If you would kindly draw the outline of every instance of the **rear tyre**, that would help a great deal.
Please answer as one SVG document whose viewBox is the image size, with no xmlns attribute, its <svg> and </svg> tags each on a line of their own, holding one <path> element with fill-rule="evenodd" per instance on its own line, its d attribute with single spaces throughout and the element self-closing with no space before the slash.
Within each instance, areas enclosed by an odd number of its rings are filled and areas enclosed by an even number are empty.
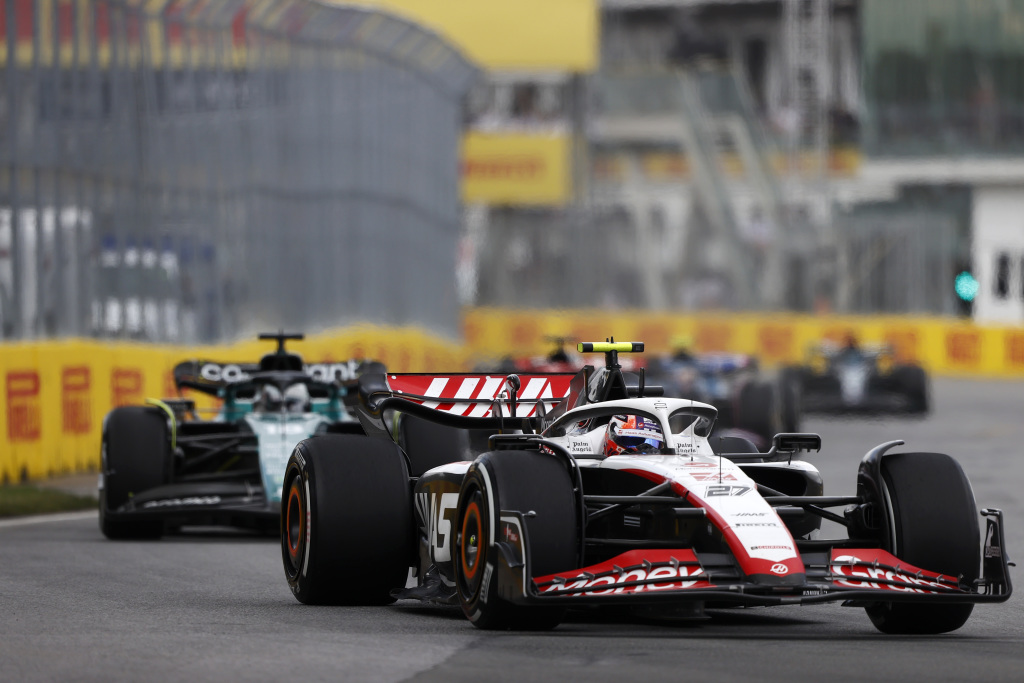
<svg viewBox="0 0 1024 683">
<path fill-rule="evenodd" d="M 399 442 L 409 458 L 411 476 L 418 477 L 430 469 L 448 463 L 468 460 L 469 436 L 466 430 L 445 426 L 412 415 L 404 414 L 399 417 Z"/>
<path fill-rule="evenodd" d="M 799 368 L 784 368 L 781 372 L 779 378 L 779 388 L 781 429 L 786 432 L 800 432 L 801 404 L 801 372 Z"/>
<path fill-rule="evenodd" d="M 352 435 L 320 435 L 304 440 L 297 445 L 287 464 L 283 487 L 280 536 L 285 574 L 293 595 L 304 604 L 378 605 L 393 602 L 390 591 L 405 586 L 414 550 L 412 504 L 406 460 L 398 447 L 389 441 Z"/>
<path fill-rule="evenodd" d="M 101 464 L 103 476 L 103 485 L 99 492 L 99 522 L 102 533 L 109 539 L 126 540 L 159 538 L 164 532 L 163 522 L 150 520 L 114 520 L 109 513 L 116 511 L 136 494 L 169 483 L 173 465 L 167 417 L 157 409 L 138 406 L 127 406 L 114 409 L 107 417 L 101 443 Z"/>
<path fill-rule="evenodd" d="M 962 583 L 971 584 L 979 575 L 980 537 L 975 500 L 971 487 L 960 465 L 950 456 L 937 453 L 897 453 L 884 457 L 880 465 L 891 515 L 889 551 L 901 560 L 923 569 L 961 578 Z M 973 604 L 937 605 L 898 603 L 877 603 L 865 609 L 879 631 L 891 634 L 936 634 L 956 630 L 966 622 L 973 609 Z"/>
<path fill-rule="evenodd" d="M 490 535 L 492 528 L 498 529 L 501 510 L 536 513 L 525 518 L 530 579 L 577 567 L 577 510 L 572 481 L 565 466 L 555 457 L 531 451 L 501 451 L 483 454 L 471 465 L 461 488 L 456 524 L 456 555 L 454 559 L 457 592 L 464 612 L 475 627 L 488 630 L 549 630 L 558 625 L 564 616 L 565 609 L 515 605 L 499 597 L 498 581 L 500 553 Z"/>
<path fill-rule="evenodd" d="M 929 410 L 929 402 L 927 376 L 921 367 L 914 365 L 902 365 L 893 369 L 891 377 L 896 390 L 904 394 L 907 400 L 907 412 L 915 414 L 926 414 Z"/>
<path fill-rule="evenodd" d="M 752 382 L 743 386 L 740 391 L 739 402 L 739 410 L 735 423 L 739 428 L 754 433 L 763 440 L 762 446 L 769 444 L 774 436 L 779 430 L 779 417 L 777 407 L 775 387 L 766 382 Z"/>
</svg>

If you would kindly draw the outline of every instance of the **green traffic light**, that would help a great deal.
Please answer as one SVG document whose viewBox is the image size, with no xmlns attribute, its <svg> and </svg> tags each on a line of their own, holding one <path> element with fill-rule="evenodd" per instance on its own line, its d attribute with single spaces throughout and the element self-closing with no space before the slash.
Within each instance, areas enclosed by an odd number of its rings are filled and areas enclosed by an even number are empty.
<svg viewBox="0 0 1024 683">
<path fill-rule="evenodd" d="M 976 278 L 969 271 L 963 271 L 956 276 L 954 284 L 955 290 L 960 299 L 966 302 L 972 302 L 975 298 L 980 288 L 980 285 Z"/>
</svg>

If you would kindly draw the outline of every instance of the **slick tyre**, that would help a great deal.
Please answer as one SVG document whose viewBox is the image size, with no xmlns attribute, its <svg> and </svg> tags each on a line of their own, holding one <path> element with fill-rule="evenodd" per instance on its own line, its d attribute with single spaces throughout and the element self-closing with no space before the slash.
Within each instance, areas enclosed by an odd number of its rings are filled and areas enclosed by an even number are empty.
<svg viewBox="0 0 1024 683">
<path fill-rule="evenodd" d="M 971 584 L 979 575 L 980 537 L 975 500 L 971 487 L 960 465 L 950 456 L 937 453 L 897 453 L 884 457 L 881 464 L 887 506 L 890 512 L 889 551 L 901 560 L 920 568 L 960 578 L 961 583 Z M 936 634 L 956 630 L 966 622 L 973 609 L 973 604 L 953 604 L 935 605 L 892 602 L 875 604 L 866 608 L 868 616 L 879 631 L 891 634 Z"/>
<path fill-rule="evenodd" d="M 292 592 L 301 603 L 315 605 L 378 605 L 393 602 L 390 591 L 404 587 L 414 552 L 412 500 L 406 460 L 399 448 L 389 441 L 354 435 L 321 435 L 304 440 L 297 445 L 288 462 L 283 485 L 280 535 L 285 574 Z"/>
<path fill-rule="evenodd" d="M 751 432 L 761 438 L 763 445 L 770 444 L 773 437 L 779 430 L 779 417 L 776 391 L 774 386 L 766 382 L 753 382 L 743 386 L 740 391 L 739 400 L 739 408 L 735 423 L 741 429 Z"/>
<path fill-rule="evenodd" d="M 930 408 L 927 375 L 921 367 L 914 365 L 903 365 L 893 369 L 891 377 L 894 389 L 906 396 L 907 406 L 907 412 L 919 415 L 927 414 Z"/>
<path fill-rule="evenodd" d="M 784 368 L 781 372 L 779 378 L 779 390 L 781 421 L 781 429 L 786 432 L 799 432 L 802 409 L 801 374 L 799 368 Z"/>
<path fill-rule="evenodd" d="M 571 478 L 565 465 L 556 457 L 533 451 L 500 451 L 481 455 L 471 466 L 461 488 L 456 523 L 456 555 L 454 559 L 457 592 L 465 615 L 478 628 L 489 630 L 548 630 L 558 625 L 564 616 L 565 609 L 516 605 L 500 597 L 498 584 L 502 555 L 491 533 L 499 528 L 501 511 L 518 511 L 525 515 L 529 579 L 577 567 L 578 511 Z"/>
<path fill-rule="evenodd" d="M 468 460 L 469 436 L 467 430 L 440 425 L 412 415 L 404 414 L 399 417 L 399 442 L 408 456 L 411 476 L 418 477 L 430 469 L 448 463 Z"/>
<path fill-rule="evenodd" d="M 137 406 L 115 408 L 107 417 L 101 443 L 101 464 L 103 476 L 103 485 L 99 492 L 99 522 L 102 533 L 109 539 L 125 540 L 158 538 L 164 533 L 163 521 L 114 519 L 110 513 L 115 512 L 136 494 L 169 483 L 171 478 L 172 458 L 169 428 L 166 416 L 157 409 Z"/>
</svg>

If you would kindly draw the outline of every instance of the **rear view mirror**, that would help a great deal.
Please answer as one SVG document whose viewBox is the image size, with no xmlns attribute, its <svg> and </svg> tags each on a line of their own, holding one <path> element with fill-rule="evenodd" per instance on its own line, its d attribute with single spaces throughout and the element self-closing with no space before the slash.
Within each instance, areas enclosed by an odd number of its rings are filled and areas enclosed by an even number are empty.
<svg viewBox="0 0 1024 683">
<path fill-rule="evenodd" d="M 772 446 L 769 453 L 794 453 L 800 451 L 820 451 L 822 442 L 820 435 L 813 433 L 780 433 L 773 436 Z"/>
</svg>

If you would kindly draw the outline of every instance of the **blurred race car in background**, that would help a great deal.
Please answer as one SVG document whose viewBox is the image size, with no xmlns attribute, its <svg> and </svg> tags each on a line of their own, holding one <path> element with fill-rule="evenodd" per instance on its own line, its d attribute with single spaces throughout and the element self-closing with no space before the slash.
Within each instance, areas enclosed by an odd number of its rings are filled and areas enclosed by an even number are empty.
<svg viewBox="0 0 1024 683">
<path fill-rule="evenodd" d="M 574 338 L 561 336 L 545 336 L 543 341 L 551 343 L 554 347 L 548 354 L 539 356 L 508 356 L 504 358 L 497 364 L 489 364 L 485 363 L 478 366 L 479 371 L 493 371 L 506 373 L 523 372 L 562 373 L 574 373 L 584 366 L 586 361 L 582 355 L 566 349 L 566 344 L 573 342 Z"/>
<path fill-rule="evenodd" d="M 823 343 L 811 348 L 805 365 L 783 369 L 780 376 L 784 386 L 794 388 L 800 398 L 802 409 L 808 412 L 850 413 L 877 413 L 923 415 L 930 410 L 928 377 L 923 368 L 917 364 L 897 362 L 892 347 L 886 345 L 860 346 L 851 337 L 843 344 Z"/>
<path fill-rule="evenodd" d="M 146 405 L 117 407 L 104 418 L 99 486 L 99 519 L 102 532 L 110 539 L 159 537 L 166 529 L 189 525 L 237 526 L 271 533 L 278 531 L 282 482 L 287 460 L 297 442 L 316 433 L 363 433 L 358 422 L 343 405 L 347 385 L 367 370 L 383 372 L 382 363 L 353 361 L 305 365 L 301 357 L 284 349 L 286 341 L 303 339 L 303 334 L 261 334 L 258 339 L 275 341 L 278 349 L 255 364 L 221 363 L 203 360 L 181 362 L 172 371 L 178 391 L 190 389 L 218 398 L 222 405 L 211 419 L 199 419 L 193 400 L 179 398 L 147 399 Z"/>
<path fill-rule="evenodd" d="M 644 350 L 642 342 L 582 344 L 583 349 L 607 354 L 604 368 L 586 366 L 577 373 L 489 375 L 485 373 L 367 374 L 359 378 L 357 413 L 366 435 L 322 435 L 299 442 L 288 463 L 280 534 L 284 572 L 293 595 L 304 604 L 387 604 L 399 598 L 460 607 L 472 624 L 483 629 L 550 629 L 572 608 L 616 608 L 651 617 L 700 617 L 704 608 L 834 603 L 864 608 L 873 625 L 885 633 L 943 633 L 966 623 L 975 604 L 1005 602 L 1012 593 L 1000 510 L 981 510 L 987 528 L 982 542 L 973 492 L 960 464 L 944 453 L 893 452 L 902 440 L 871 447 L 859 464 L 856 495 L 826 496 L 820 472 L 796 454 L 822 448 L 818 434 L 777 434 L 766 453 L 741 437 L 710 437 L 717 412 L 710 404 L 660 396 L 660 391 L 625 378 L 617 354 Z M 429 464 L 393 440 L 391 412 L 411 413 L 442 428 L 491 430 L 488 449 L 469 458 L 457 450 Z M 835 537 L 821 538 L 823 519 L 843 530 Z M 411 567 L 417 585 L 407 587 Z"/>
<path fill-rule="evenodd" d="M 795 385 L 776 383 L 762 379 L 756 357 L 742 354 L 720 353 L 695 354 L 688 350 L 688 341 L 676 339 L 674 353 L 646 362 L 642 359 L 622 358 L 620 364 L 626 381 L 636 385 L 642 371 L 652 384 L 661 386 L 665 396 L 692 399 L 714 405 L 718 410 L 715 435 L 735 435 L 750 439 L 760 448 L 766 449 L 775 433 L 782 431 L 794 432 L 799 430 L 800 401 Z M 564 345 L 575 340 L 568 337 L 551 336 L 544 339 L 556 346 L 547 356 L 507 357 L 497 365 L 480 365 L 477 370 L 509 373 L 576 373 L 587 362 L 584 356 L 575 351 L 567 351 Z"/>
<path fill-rule="evenodd" d="M 547 355 L 529 356 L 507 356 L 497 363 L 481 363 L 475 369 L 480 372 L 525 373 L 576 373 L 588 362 L 586 357 L 575 349 L 567 349 L 565 345 L 577 343 L 574 337 L 549 335 L 544 337 L 544 341 L 554 345 Z M 624 372 L 634 372 L 644 367 L 645 362 L 641 359 L 622 358 L 621 363 Z"/>
<path fill-rule="evenodd" d="M 777 432 L 799 432 L 801 403 L 796 384 L 770 381 L 762 376 L 757 358 L 746 354 L 724 353 L 709 353 L 697 354 L 680 345 L 673 354 L 658 358 L 648 365 L 647 372 L 652 381 L 664 387 L 666 396 L 689 398 L 713 405 L 718 411 L 716 434 L 742 436 L 751 440 L 762 450 L 766 449 Z"/>
</svg>

